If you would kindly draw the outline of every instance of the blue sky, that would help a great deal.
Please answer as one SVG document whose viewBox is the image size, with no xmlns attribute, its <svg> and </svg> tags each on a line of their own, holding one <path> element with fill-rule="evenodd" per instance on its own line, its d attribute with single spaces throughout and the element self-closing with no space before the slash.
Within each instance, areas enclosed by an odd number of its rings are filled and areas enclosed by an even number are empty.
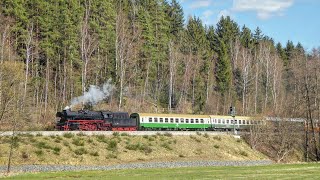
<svg viewBox="0 0 320 180">
<path fill-rule="evenodd" d="M 237 22 L 241 29 L 244 24 L 253 31 L 258 27 L 262 30 L 263 34 L 267 35 L 284 46 L 289 39 L 295 43 L 300 42 L 305 48 L 305 49 L 310 51 L 314 47 L 320 47 L 320 0 L 179 0 L 184 10 L 186 20 L 190 16 L 197 16 L 206 24 L 215 26 L 219 19 L 222 15 L 227 16 L 227 15 Z"/>
</svg>

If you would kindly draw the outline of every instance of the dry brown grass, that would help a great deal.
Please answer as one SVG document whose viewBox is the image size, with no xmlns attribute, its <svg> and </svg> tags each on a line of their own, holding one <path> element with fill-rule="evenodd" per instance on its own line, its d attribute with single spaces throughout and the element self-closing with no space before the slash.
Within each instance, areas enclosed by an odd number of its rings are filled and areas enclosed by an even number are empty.
<svg viewBox="0 0 320 180">
<path fill-rule="evenodd" d="M 163 135 L 143 136 L 123 136 L 119 135 L 105 136 L 75 136 L 70 138 L 62 136 L 29 136 L 26 135 L 18 137 L 14 152 L 13 165 L 24 164 L 89 164 L 102 165 L 143 161 L 174 161 L 181 160 L 185 161 L 196 160 L 258 160 L 267 158 L 258 152 L 251 149 L 244 141 L 236 139 L 231 136 L 205 136 L 201 135 L 187 136 L 167 136 Z M 8 159 L 10 139 L 9 137 L 0 137 L 0 165 L 6 164 Z"/>
</svg>

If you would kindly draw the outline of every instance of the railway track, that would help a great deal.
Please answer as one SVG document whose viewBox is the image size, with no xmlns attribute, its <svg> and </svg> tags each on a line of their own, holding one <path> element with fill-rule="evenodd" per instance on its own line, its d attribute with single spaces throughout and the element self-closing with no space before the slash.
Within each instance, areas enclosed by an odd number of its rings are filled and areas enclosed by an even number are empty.
<svg viewBox="0 0 320 180">
<path fill-rule="evenodd" d="M 77 134 L 88 135 L 88 136 L 93 135 L 112 135 L 115 133 L 119 133 L 119 135 L 124 134 L 139 136 L 147 135 L 168 134 L 177 135 L 181 136 L 196 135 L 200 133 L 202 134 L 206 133 L 209 135 L 233 135 L 233 133 L 231 132 L 210 131 L 17 131 L 16 130 L 15 135 L 20 134 L 28 134 L 36 136 L 56 136 L 54 135 L 60 136 L 67 133 Z M 0 136 L 10 136 L 14 133 L 11 131 L 0 131 Z"/>
</svg>

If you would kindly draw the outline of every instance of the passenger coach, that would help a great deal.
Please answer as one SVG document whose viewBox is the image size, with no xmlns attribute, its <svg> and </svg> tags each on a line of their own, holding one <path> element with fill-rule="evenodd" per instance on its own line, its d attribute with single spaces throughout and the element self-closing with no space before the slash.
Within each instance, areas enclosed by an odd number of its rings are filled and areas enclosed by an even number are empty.
<svg viewBox="0 0 320 180">
<path fill-rule="evenodd" d="M 250 117 L 242 116 L 236 116 L 234 120 L 233 117 L 229 116 L 209 115 L 198 115 L 176 114 L 163 114 L 141 113 L 134 113 L 129 117 L 135 119 L 139 128 L 139 130 L 197 130 L 201 131 L 208 130 L 219 130 L 230 131 L 234 129 L 238 130 L 247 129 L 250 125 L 261 124 L 262 121 L 256 120 Z"/>
<path fill-rule="evenodd" d="M 129 117 L 136 119 L 137 122 L 140 130 L 201 130 L 210 129 L 211 127 L 210 116 L 206 115 L 197 115 L 175 114 L 163 114 L 141 113 L 134 113 Z"/>
</svg>

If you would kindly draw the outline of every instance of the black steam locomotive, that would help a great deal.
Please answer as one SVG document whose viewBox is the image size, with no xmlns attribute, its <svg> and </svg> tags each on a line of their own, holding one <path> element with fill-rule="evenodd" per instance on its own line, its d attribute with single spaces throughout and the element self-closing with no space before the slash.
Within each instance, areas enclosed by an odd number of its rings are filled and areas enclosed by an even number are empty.
<svg viewBox="0 0 320 180">
<path fill-rule="evenodd" d="M 122 112 L 100 111 L 91 111 L 87 110 L 71 111 L 70 109 L 66 109 L 61 112 L 57 112 L 56 117 L 57 117 L 56 130 L 67 131 L 77 130 L 84 131 L 133 131 L 137 130 L 137 122 L 133 119 L 130 118 L 128 112 Z"/>
</svg>

